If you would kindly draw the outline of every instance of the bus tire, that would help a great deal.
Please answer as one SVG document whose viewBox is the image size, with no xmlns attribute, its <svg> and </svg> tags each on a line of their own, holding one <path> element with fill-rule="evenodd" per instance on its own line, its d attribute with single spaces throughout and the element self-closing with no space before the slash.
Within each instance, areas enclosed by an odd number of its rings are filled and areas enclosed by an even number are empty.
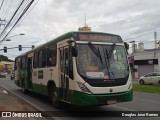
<svg viewBox="0 0 160 120">
<path fill-rule="evenodd" d="M 52 87 L 50 90 L 50 96 L 51 102 L 53 106 L 53 107 L 58 108 L 60 107 L 60 101 L 58 99 L 56 90 Z"/>
</svg>

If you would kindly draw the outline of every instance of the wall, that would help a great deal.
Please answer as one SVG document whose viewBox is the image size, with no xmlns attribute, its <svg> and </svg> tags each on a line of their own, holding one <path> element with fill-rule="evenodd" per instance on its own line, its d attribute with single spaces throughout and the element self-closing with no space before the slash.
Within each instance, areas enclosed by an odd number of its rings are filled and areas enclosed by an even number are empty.
<svg viewBox="0 0 160 120">
<path fill-rule="evenodd" d="M 140 53 L 136 53 L 134 56 L 134 60 L 138 60 L 147 59 L 154 59 L 158 58 L 159 54 L 158 52 L 144 52 Z"/>
<path fill-rule="evenodd" d="M 160 52 L 158 51 L 143 51 L 145 52 L 135 53 L 134 56 L 134 68 L 138 69 L 137 70 L 134 74 L 135 79 L 136 78 L 140 78 L 139 77 L 146 74 L 150 72 L 159 71 L 160 71 Z"/>
</svg>

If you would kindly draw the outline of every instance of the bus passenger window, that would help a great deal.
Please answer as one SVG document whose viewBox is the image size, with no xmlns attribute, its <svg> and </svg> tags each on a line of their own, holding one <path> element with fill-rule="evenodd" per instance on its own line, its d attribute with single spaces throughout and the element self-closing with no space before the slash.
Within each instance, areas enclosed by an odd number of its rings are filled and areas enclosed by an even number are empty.
<svg viewBox="0 0 160 120">
<path fill-rule="evenodd" d="M 68 75 L 69 74 L 68 71 L 69 60 L 68 55 L 68 48 L 65 48 L 65 73 Z"/>
<path fill-rule="evenodd" d="M 17 70 L 17 59 L 15 59 L 15 63 L 14 70 Z"/>
<path fill-rule="evenodd" d="M 57 46 L 55 45 L 51 46 L 50 45 L 47 49 L 47 66 L 55 66 L 56 64 L 56 60 L 57 56 L 56 58 L 57 54 Z"/>
<path fill-rule="evenodd" d="M 42 52 L 42 67 L 46 67 L 46 49 L 43 49 Z"/>
<path fill-rule="evenodd" d="M 44 50 L 38 51 L 38 67 L 41 68 L 42 68 L 46 66 L 46 49 L 42 49 Z"/>
<path fill-rule="evenodd" d="M 37 56 L 37 52 L 34 52 L 34 56 L 33 63 L 33 68 L 37 68 L 38 62 Z"/>
<path fill-rule="evenodd" d="M 41 68 L 42 66 L 42 51 L 38 51 L 38 67 Z"/>
<path fill-rule="evenodd" d="M 21 63 L 21 69 L 25 69 L 26 67 L 26 56 L 24 56 L 23 58 L 22 56 Z"/>
</svg>

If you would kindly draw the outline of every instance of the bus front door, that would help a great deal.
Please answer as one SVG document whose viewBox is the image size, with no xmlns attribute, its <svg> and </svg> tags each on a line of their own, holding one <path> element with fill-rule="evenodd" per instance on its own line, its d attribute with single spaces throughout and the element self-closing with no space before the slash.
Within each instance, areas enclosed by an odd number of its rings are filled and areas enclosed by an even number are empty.
<svg viewBox="0 0 160 120">
<path fill-rule="evenodd" d="M 60 67 L 61 73 L 60 75 L 61 79 L 60 77 L 61 81 L 61 93 L 60 98 L 65 101 L 69 102 L 69 101 L 68 97 L 69 98 L 68 94 L 69 90 L 69 56 L 68 47 L 63 47 L 65 48 L 61 48 L 60 51 Z"/>
</svg>

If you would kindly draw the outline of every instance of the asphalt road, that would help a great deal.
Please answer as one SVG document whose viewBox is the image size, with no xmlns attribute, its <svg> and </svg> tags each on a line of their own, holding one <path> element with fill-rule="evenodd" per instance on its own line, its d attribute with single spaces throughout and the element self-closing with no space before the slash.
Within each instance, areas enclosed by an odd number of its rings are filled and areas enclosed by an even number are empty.
<svg viewBox="0 0 160 120">
<path fill-rule="evenodd" d="M 9 90 L 13 93 L 20 97 L 30 104 L 38 109 L 38 110 L 43 111 L 50 111 L 53 116 L 53 118 L 60 120 L 78 120 L 82 118 L 85 119 L 100 120 L 104 120 L 108 119 L 113 120 L 121 120 L 125 119 L 137 120 L 156 120 L 160 119 L 160 114 L 159 117 L 117 117 L 116 118 L 116 114 L 123 113 L 129 114 L 139 111 L 155 111 L 155 114 L 158 110 L 160 113 L 160 94 L 155 94 L 138 92 L 134 92 L 134 100 L 130 102 L 122 103 L 120 103 L 113 105 L 99 107 L 89 108 L 79 108 L 72 106 L 71 106 L 64 104 L 63 108 L 61 109 L 57 109 L 53 108 L 50 102 L 48 97 L 31 92 L 28 92 L 30 93 L 26 95 L 22 93 L 21 88 L 19 88 L 15 85 L 13 81 L 9 80 L 9 78 L 3 79 L 0 78 L 0 86 L 2 86 Z M 93 115 L 94 117 L 87 117 L 86 114 Z M 81 111 L 77 114 L 75 114 L 75 110 L 76 112 L 77 110 Z M 99 117 L 95 117 L 96 115 L 95 114 Z M 102 116 L 102 117 L 100 116 L 101 114 Z M 127 111 L 128 113 L 125 112 Z M 114 116 L 115 114 L 115 117 L 112 116 Z"/>
</svg>

